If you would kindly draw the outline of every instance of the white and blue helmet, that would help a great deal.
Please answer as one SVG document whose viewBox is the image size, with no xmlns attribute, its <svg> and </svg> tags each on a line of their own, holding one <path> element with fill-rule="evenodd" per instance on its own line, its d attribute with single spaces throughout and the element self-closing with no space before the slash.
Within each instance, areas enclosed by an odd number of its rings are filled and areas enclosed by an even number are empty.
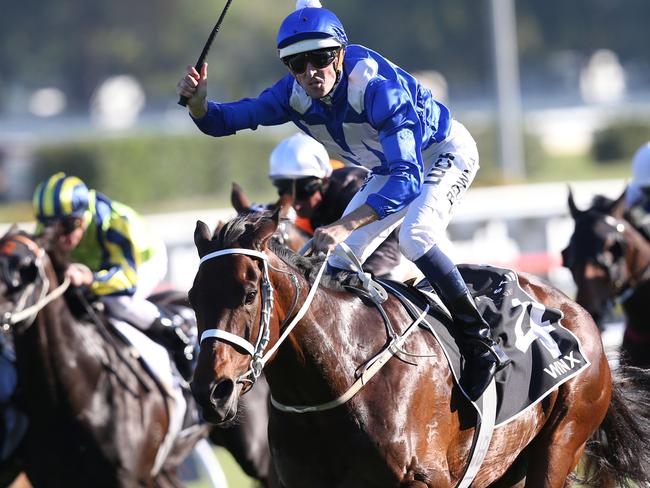
<svg viewBox="0 0 650 488">
<path fill-rule="evenodd" d="M 343 25 L 334 13 L 322 7 L 319 0 L 298 0 L 296 10 L 285 18 L 278 31 L 277 40 L 278 53 L 280 58 L 300 53 L 319 49 L 337 47 L 344 47 L 349 43 Z"/>
</svg>

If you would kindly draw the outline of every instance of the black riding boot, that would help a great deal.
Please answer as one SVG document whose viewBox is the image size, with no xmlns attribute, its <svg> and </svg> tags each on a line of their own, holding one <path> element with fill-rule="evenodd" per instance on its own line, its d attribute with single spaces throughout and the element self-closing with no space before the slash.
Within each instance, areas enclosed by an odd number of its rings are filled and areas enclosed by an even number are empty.
<svg viewBox="0 0 650 488">
<path fill-rule="evenodd" d="M 171 354 L 178 371 L 185 380 L 189 381 L 193 372 L 194 349 L 191 340 L 185 333 L 180 325 L 174 323 L 174 321 L 168 317 L 161 315 L 152 323 L 148 330 L 152 338 L 168 350 Z"/>
<path fill-rule="evenodd" d="M 497 343 L 491 338 L 490 327 L 480 314 L 463 278 L 455 265 L 438 246 L 434 245 L 428 252 L 414 262 L 423 273 L 450 312 L 455 323 L 461 332 L 459 347 L 464 360 L 461 382 L 463 387 L 472 400 L 477 399 L 489 384 L 495 373 L 507 365 L 511 361 Z"/>
<path fill-rule="evenodd" d="M 489 325 L 480 314 L 470 293 L 466 292 L 448 304 L 452 316 L 462 335 L 462 339 L 459 345 L 465 361 L 463 368 L 461 381 L 466 392 L 472 400 L 476 400 L 486 389 L 496 372 L 508 365 L 511 361 L 497 342 L 492 339 Z"/>
</svg>

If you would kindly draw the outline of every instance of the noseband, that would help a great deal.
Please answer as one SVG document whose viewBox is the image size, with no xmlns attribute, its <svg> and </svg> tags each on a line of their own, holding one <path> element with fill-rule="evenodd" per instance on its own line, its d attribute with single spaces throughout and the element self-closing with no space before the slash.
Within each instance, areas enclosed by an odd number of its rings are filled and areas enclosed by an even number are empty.
<svg viewBox="0 0 650 488">
<path fill-rule="evenodd" d="M 285 328 L 285 322 L 291 314 L 296 303 L 300 292 L 299 282 L 294 274 L 274 267 L 269 263 L 269 259 L 265 252 L 242 248 L 233 248 L 209 253 L 201 258 L 199 266 L 208 260 L 227 255 L 247 255 L 261 260 L 263 264 L 263 274 L 261 286 L 262 290 L 262 309 L 260 319 L 260 330 L 255 344 L 237 335 L 218 329 L 207 329 L 201 334 L 200 343 L 209 338 L 214 338 L 244 349 L 252 358 L 248 371 L 238 378 L 237 383 L 248 383 L 251 388 L 261 373 L 266 363 L 304 315 L 308 309 L 312 301 L 327 263 L 327 257 L 321 267 L 306 299 L 301 308 Z M 269 267 L 279 272 L 289 274 L 296 289 L 291 309 L 280 327 L 283 331 L 277 342 L 266 352 L 270 337 L 270 320 L 274 302 L 274 290 L 269 277 Z"/>
</svg>

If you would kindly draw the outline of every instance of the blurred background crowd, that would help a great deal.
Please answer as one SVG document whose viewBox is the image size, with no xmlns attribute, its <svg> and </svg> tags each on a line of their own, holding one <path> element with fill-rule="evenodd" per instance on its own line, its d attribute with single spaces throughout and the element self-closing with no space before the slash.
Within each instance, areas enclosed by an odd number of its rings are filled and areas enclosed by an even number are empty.
<svg viewBox="0 0 650 488">
<path fill-rule="evenodd" d="M 216 141 L 201 136 L 176 101 L 175 84 L 187 64 L 193 64 L 223 5 L 213 0 L 143 2 L 62 0 L 52 3 L 29 0 L 7 4 L 0 19 L 0 200 L 19 204 L 29 199 L 36 182 L 59 169 L 79 176 L 90 185 L 144 210 L 220 205 L 226 203 L 230 181 L 237 180 L 260 199 L 272 195 L 272 189 L 259 165 L 265 165 L 273 145 L 292 130 L 287 127 L 271 128 Z M 324 3 L 344 21 L 352 42 L 371 46 L 425 81 L 477 138 L 483 164 L 475 185 L 622 177 L 629 173 L 629 158 L 650 133 L 650 36 L 645 24 L 650 15 L 650 3 L 642 0 L 576 0 L 571 2 L 530 0 L 457 0 L 393 2 L 382 0 L 331 0 Z M 224 101 L 254 95 L 283 75 L 286 70 L 276 57 L 275 34 L 280 21 L 294 6 L 294 0 L 235 1 L 209 56 L 211 96 Z M 28 218 L 29 206 L 13 205 L 3 209 L 0 221 Z"/>
</svg>

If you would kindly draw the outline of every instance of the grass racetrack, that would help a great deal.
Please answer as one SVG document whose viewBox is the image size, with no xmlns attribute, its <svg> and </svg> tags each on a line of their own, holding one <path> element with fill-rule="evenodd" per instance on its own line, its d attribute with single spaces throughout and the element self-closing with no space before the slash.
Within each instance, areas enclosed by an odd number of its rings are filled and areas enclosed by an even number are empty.
<svg viewBox="0 0 650 488">
<path fill-rule="evenodd" d="M 237 463 L 227 450 L 216 446 L 215 451 L 227 480 L 229 488 L 256 488 L 260 486 L 256 481 L 249 477 L 242 471 Z M 187 488 L 210 488 L 208 483 L 203 481 L 198 480 L 196 481 L 187 482 Z"/>
</svg>

